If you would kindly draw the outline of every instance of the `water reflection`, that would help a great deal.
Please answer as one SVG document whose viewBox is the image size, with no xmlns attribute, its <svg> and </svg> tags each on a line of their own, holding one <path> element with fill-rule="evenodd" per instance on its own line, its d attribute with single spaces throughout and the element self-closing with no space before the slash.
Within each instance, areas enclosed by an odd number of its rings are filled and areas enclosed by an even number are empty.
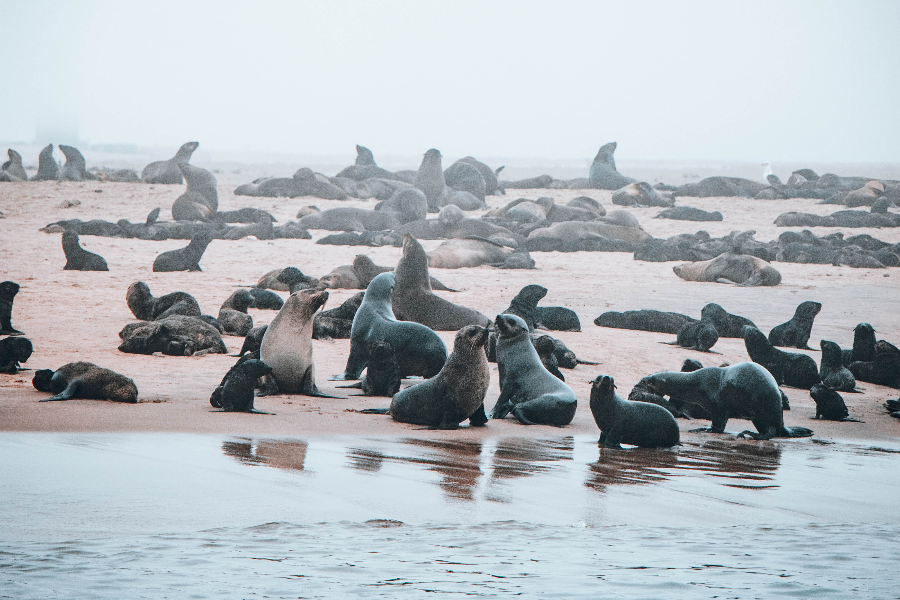
<svg viewBox="0 0 900 600">
<path fill-rule="evenodd" d="M 777 488 L 773 481 L 781 460 L 781 449 L 776 443 L 747 443 L 713 440 L 701 443 L 686 443 L 678 449 L 647 449 L 637 448 L 626 450 L 600 448 L 599 461 L 589 464 L 589 477 L 584 486 L 602 492 L 610 485 L 654 483 L 694 471 L 710 476 L 724 479 L 723 486 L 752 489 Z"/>
<path fill-rule="evenodd" d="M 303 471 L 308 446 L 306 442 L 295 440 L 276 440 L 266 439 L 255 441 L 249 438 L 238 438 L 242 441 L 225 441 L 222 445 L 222 449 L 225 455 L 235 458 L 238 462 L 248 465 L 263 465 L 286 470 Z"/>
<path fill-rule="evenodd" d="M 561 465 L 553 464 L 563 461 L 572 461 L 574 448 L 574 438 L 569 436 L 553 440 L 539 440 L 515 438 L 499 441 L 492 458 L 491 481 L 527 477 L 544 473 Z"/>
</svg>

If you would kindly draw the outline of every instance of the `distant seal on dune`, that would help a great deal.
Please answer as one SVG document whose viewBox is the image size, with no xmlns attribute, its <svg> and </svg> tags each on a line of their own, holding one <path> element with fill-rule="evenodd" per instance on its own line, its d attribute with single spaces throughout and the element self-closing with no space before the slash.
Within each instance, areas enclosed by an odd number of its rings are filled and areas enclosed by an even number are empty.
<svg viewBox="0 0 900 600">
<path fill-rule="evenodd" d="M 63 167 L 58 174 L 59 181 L 74 181 L 95 180 L 98 178 L 86 170 L 86 162 L 84 157 L 78 149 L 74 147 L 60 144 L 59 148 L 66 157 L 66 161 Z"/>
<path fill-rule="evenodd" d="M 201 313 L 199 305 L 195 298 L 188 293 L 179 291 L 170 293 L 155 299 L 146 283 L 139 281 L 131 284 L 126 293 L 126 302 L 135 317 L 143 321 L 152 321 L 176 315 L 200 317 Z"/>
<path fill-rule="evenodd" d="M 1 169 L 16 178 L 22 181 L 27 181 L 28 177 L 22 163 L 21 155 L 15 150 L 10 148 L 8 151 L 8 156 L 9 160 L 3 163 Z"/>
<path fill-rule="evenodd" d="M 767 262 L 754 256 L 737 254 L 727 252 L 711 260 L 688 263 L 674 266 L 673 270 L 677 276 L 687 281 L 704 282 L 719 282 L 723 281 L 736 283 L 739 287 L 762 286 L 775 286 L 781 282 L 781 274 Z"/>
<path fill-rule="evenodd" d="M 773 327 L 768 336 L 769 341 L 775 346 L 784 347 L 793 347 L 803 349 L 810 349 L 808 344 L 814 319 L 821 309 L 821 303 L 812 301 L 806 301 L 798 305 L 793 316 L 789 321 Z"/>
<path fill-rule="evenodd" d="M 192 238 L 188 246 L 178 249 L 165 252 L 158 255 L 154 261 L 152 270 L 156 272 L 201 271 L 199 263 L 207 247 L 212 240 L 212 235 L 208 229 L 201 229 Z"/>
<path fill-rule="evenodd" d="M 401 376 L 418 375 L 429 378 L 437 374 L 444 365 L 447 355 L 446 346 L 433 330 L 418 323 L 397 320 L 392 312 L 391 297 L 394 286 L 394 273 L 381 273 L 370 282 L 362 302 L 353 319 L 350 352 L 344 372 L 335 376 L 335 380 L 357 380 L 369 359 L 369 348 L 374 341 L 386 340 L 395 350 Z"/>
<path fill-rule="evenodd" d="M 175 200 L 172 207 L 172 215 L 175 220 L 205 220 L 216 214 L 218 207 L 218 196 L 217 181 L 215 177 L 210 171 L 185 163 L 178 163 L 177 166 L 187 183 L 187 187 L 184 193 Z"/>
<path fill-rule="evenodd" d="M 611 142 L 601 146 L 590 167 L 589 174 L 589 178 L 592 188 L 601 189 L 614 191 L 634 182 L 635 180 L 622 175 L 617 171 L 614 158 L 614 154 L 617 148 L 617 142 Z"/>
<path fill-rule="evenodd" d="M 53 156 L 53 144 L 50 144 L 42 149 L 39 155 L 39 162 L 37 174 L 31 179 L 34 181 L 57 180 L 59 175 L 59 168 L 57 163 Z"/>
<path fill-rule="evenodd" d="M 152 184 L 182 184 L 184 180 L 179 165 L 189 163 L 193 153 L 199 146 L 199 142 L 187 142 L 181 146 L 172 158 L 164 161 L 160 161 L 152 162 L 145 166 L 141 174 L 141 182 Z"/>
<path fill-rule="evenodd" d="M 748 436 L 758 440 L 765 440 L 777 437 L 810 437 L 813 431 L 800 427 L 785 427 L 783 418 L 782 397 L 775 380 L 768 371 L 756 363 L 743 362 L 726 367 L 707 367 L 691 372 L 661 372 L 643 378 L 639 383 L 642 388 L 659 395 L 676 396 L 688 403 L 700 405 L 712 415 L 712 422 L 709 431 L 715 433 L 724 433 L 728 418 L 749 418 L 758 432 L 746 430 L 740 433 L 739 437 Z"/>
<path fill-rule="evenodd" d="M 42 402 L 78 399 L 105 400 L 128 403 L 138 403 L 138 390 L 132 379 L 108 369 L 100 367 L 90 362 L 75 362 L 64 365 L 55 371 L 45 369 L 36 372 L 32 382 L 35 389 L 56 395 L 40 400 Z"/>
<path fill-rule="evenodd" d="M 643 447 L 668 447 L 680 444 L 680 433 L 678 425 L 671 413 L 661 406 L 645 402 L 635 402 L 622 399 L 615 392 L 614 378 L 606 375 L 599 375 L 592 383 L 590 398 L 590 409 L 596 423 L 601 432 L 599 443 L 611 448 L 620 448 L 621 443 Z"/>
<path fill-rule="evenodd" d="M 67 261 L 62 270 L 97 271 L 109 271 L 108 265 L 103 257 L 95 253 L 86 250 L 80 246 L 78 233 L 71 229 L 66 229 L 62 235 L 62 245 Z"/>
<path fill-rule="evenodd" d="M 434 294 L 430 281 L 427 256 L 423 247 L 413 236 L 406 234 L 403 239 L 402 255 L 394 272 L 394 288 L 392 296 L 392 309 L 396 318 L 402 321 L 411 321 L 422 324 L 436 331 L 457 331 L 468 325 L 490 326 L 491 320 L 476 310 L 455 304 Z"/>
</svg>

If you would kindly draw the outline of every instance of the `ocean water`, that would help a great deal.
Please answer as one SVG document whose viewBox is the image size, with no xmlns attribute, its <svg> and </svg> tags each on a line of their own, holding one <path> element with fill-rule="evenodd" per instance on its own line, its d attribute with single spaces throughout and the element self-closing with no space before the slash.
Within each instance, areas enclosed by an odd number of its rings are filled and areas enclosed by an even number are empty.
<svg viewBox="0 0 900 600">
<path fill-rule="evenodd" d="M 804 440 L 752 442 L 711 435 L 673 450 L 599 449 L 595 438 L 548 435 L 545 439 L 502 438 L 471 442 L 408 438 L 253 438 L 176 434 L 5 434 L 0 435 L 0 598 L 374 598 L 450 596 L 576 598 L 645 598 L 900 597 L 895 566 L 900 558 L 900 520 L 897 516 L 900 447 Z"/>
</svg>

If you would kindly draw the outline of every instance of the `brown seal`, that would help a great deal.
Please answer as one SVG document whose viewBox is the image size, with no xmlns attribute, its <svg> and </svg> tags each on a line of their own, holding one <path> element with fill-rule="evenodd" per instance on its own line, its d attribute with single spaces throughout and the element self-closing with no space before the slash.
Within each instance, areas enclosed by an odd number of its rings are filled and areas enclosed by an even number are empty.
<svg viewBox="0 0 900 600">
<path fill-rule="evenodd" d="M 674 266 L 673 270 L 677 276 L 687 281 L 735 283 L 742 287 L 759 286 L 775 286 L 781 282 L 781 274 L 767 262 L 754 256 L 729 253 L 722 254 L 711 260 L 687 263 Z"/>
<path fill-rule="evenodd" d="M 138 391 L 132 379 L 89 362 L 75 362 L 64 365 L 55 371 L 47 370 L 40 370 L 36 372 L 32 382 L 35 389 L 56 394 L 54 396 L 41 400 L 41 402 L 69 400 L 75 398 L 81 399 L 104 400 L 129 403 L 137 403 Z"/>
</svg>

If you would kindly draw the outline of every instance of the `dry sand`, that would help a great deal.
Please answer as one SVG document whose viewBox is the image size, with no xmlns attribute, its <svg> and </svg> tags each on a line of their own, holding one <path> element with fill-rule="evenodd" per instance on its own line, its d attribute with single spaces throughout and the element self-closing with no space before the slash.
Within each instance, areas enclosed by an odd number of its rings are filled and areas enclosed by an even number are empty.
<svg viewBox="0 0 900 600">
<path fill-rule="evenodd" d="M 600 328 L 592 322 L 602 311 L 652 308 L 697 316 L 707 302 L 717 302 L 730 312 L 750 318 L 764 331 L 789 319 L 798 303 L 814 299 L 824 305 L 814 324 L 810 346 L 826 338 L 849 348 L 856 323 L 871 322 L 880 337 L 897 344 L 900 331 L 898 300 L 900 271 L 776 263 L 784 282 L 775 288 L 739 288 L 731 285 L 684 282 L 672 273 L 673 263 L 634 262 L 630 253 L 533 253 L 538 269 L 523 272 L 488 268 L 431 271 L 434 276 L 459 292 L 439 295 L 494 317 L 524 285 L 537 283 L 550 289 L 541 305 L 569 307 L 578 313 L 584 331 L 554 333 L 581 357 L 601 364 L 562 371 L 580 401 L 574 423 L 563 429 L 523 426 L 511 419 L 489 422 L 488 427 L 439 432 L 396 423 L 387 417 L 357 414 L 352 409 L 387 406 L 389 398 L 352 397 L 340 399 L 282 396 L 260 398 L 255 405 L 278 416 L 211 413 L 208 397 L 235 359 L 224 354 L 195 357 L 144 356 L 120 353 L 118 332 L 134 319 L 125 302 L 125 291 L 133 281 L 144 280 L 156 296 L 182 289 L 196 296 L 204 313 L 214 315 L 237 286 L 252 286 L 266 271 L 291 265 L 318 277 L 364 253 L 381 265 L 396 265 L 401 249 L 315 245 L 315 240 L 332 232 L 312 231 L 314 240 L 213 240 L 201 261 L 202 273 L 153 273 L 150 266 L 158 253 L 186 245 L 182 240 L 155 241 L 81 236 L 82 246 L 107 258 L 109 273 L 65 271 L 59 234 L 40 233 L 39 227 L 65 218 L 143 221 L 152 208 L 162 207 L 162 219 L 171 219 L 170 207 L 185 186 L 83 182 L 0 183 L 0 280 L 14 280 L 22 286 L 13 306 L 13 324 L 34 342 L 35 352 L 25 366 L 30 369 L 55 368 L 72 361 L 90 361 L 132 377 L 139 388 L 139 405 L 79 400 L 39 404 L 46 395 L 31 388 L 32 371 L 0 376 L 0 429 L 8 431 L 157 431 L 278 435 L 356 434 L 459 438 L 599 434 L 588 407 L 590 381 L 600 373 L 612 375 L 623 397 L 642 376 L 660 370 L 677 370 L 687 356 L 708 366 L 748 360 L 742 339 L 720 339 L 712 355 L 665 345 L 674 335 Z M 761 201 L 727 198 L 679 199 L 679 203 L 724 213 L 722 223 L 695 223 L 651 218 L 661 209 L 630 209 L 650 234 L 661 237 L 704 229 L 716 237 L 734 230 L 756 229 L 756 239 L 771 240 L 785 230 L 772 224 L 778 214 L 791 210 L 827 214 L 839 208 L 807 200 Z M 885 412 L 881 403 L 898 395 L 897 390 L 862 382 L 863 394 L 844 394 L 851 414 L 865 423 L 812 421 L 816 409 L 806 390 L 785 388 L 793 409 L 785 414 L 785 424 L 811 427 L 819 439 L 896 440 L 900 423 Z M 220 211 L 249 206 L 270 210 L 283 224 L 303 205 L 373 207 L 374 201 L 328 201 L 315 198 L 275 199 L 233 196 L 234 185 L 220 185 Z M 313 341 L 318 386 L 326 394 L 345 395 L 327 377 L 342 372 L 349 350 L 349 340 Z M 492 209 L 517 197 L 552 196 L 558 202 L 589 194 L 611 210 L 610 192 L 591 190 L 510 190 L 509 195 L 487 197 Z M 900 242 L 900 229 L 840 229 L 845 235 L 868 233 L 887 242 Z M 357 291 L 333 290 L 325 309 L 336 306 Z M 678 420 L 685 440 L 707 435 L 686 433 L 706 422 Z M 489 410 L 499 393 L 495 364 L 486 405 Z M 271 322 L 276 311 L 251 310 L 256 325 Z M 732 420 L 726 429 L 733 432 L 753 427 L 748 421 Z M 223 337 L 232 353 L 239 349 L 243 338 Z M 78 207 L 59 208 L 66 200 L 79 200 Z M 450 348 L 454 333 L 439 333 Z M 428 251 L 442 242 L 423 241 Z M 819 236 L 834 229 L 815 228 Z M 818 362 L 819 352 L 807 352 Z"/>
</svg>

